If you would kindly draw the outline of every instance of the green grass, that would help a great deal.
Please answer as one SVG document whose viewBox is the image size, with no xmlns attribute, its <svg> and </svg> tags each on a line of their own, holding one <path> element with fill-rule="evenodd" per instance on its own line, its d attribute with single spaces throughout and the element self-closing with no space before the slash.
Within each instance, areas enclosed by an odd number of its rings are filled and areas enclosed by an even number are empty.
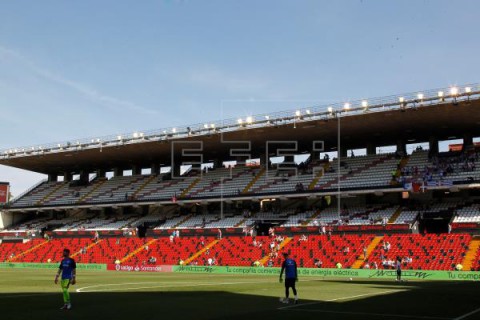
<svg viewBox="0 0 480 320">
<path fill-rule="evenodd" d="M 62 296 L 59 286 L 53 284 L 54 274 L 47 270 L 16 270 L 2 269 L 0 273 L 0 309 L 1 319 L 15 320 L 20 319 L 118 319 L 223 319 L 421 319 L 454 319 L 480 308 L 480 290 L 478 282 L 413 282 L 397 283 L 393 281 L 376 281 L 356 279 L 352 281 L 324 281 L 320 278 L 303 278 L 298 284 L 300 300 L 297 306 L 286 305 L 279 302 L 279 297 L 283 296 L 283 287 L 275 276 L 248 276 L 153 273 L 79 272 L 77 285 L 72 287 L 72 297 L 73 309 L 69 311 L 58 310 L 62 303 Z M 461 319 L 480 319 L 480 312 Z"/>
</svg>

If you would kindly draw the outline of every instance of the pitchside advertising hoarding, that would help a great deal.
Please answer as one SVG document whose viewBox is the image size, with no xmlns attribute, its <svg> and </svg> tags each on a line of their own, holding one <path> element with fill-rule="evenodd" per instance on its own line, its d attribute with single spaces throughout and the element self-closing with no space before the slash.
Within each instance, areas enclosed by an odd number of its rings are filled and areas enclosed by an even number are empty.
<svg viewBox="0 0 480 320">
<path fill-rule="evenodd" d="M 9 198 L 9 187 L 10 189 L 9 183 L 4 182 L 0 182 L 0 204 L 4 204 L 8 202 Z"/>
<path fill-rule="evenodd" d="M 81 271 L 97 271 L 130 272 L 134 273 L 145 272 L 160 272 L 187 273 L 207 274 L 254 275 L 262 275 L 279 276 L 281 268 L 246 267 L 222 266 L 194 266 L 150 265 L 122 264 L 84 264 L 78 263 L 77 268 Z M 315 277 L 325 279 L 342 279 L 346 280 L 363 279 L 372 279 L 391 280 L 396 278 L 396 270 L 354 269 L 309 268 L 298 268 L 299 277 Z M 425 270 L 402 270 L 402 279 L 411 281 L 426 280 L 443 281 L 480 281 L 480 271 L 447 271 Z M 0 263 L 0 268 L 21 268 L 44 269 L 58 269 L 58 263 Z"/>
</svg>

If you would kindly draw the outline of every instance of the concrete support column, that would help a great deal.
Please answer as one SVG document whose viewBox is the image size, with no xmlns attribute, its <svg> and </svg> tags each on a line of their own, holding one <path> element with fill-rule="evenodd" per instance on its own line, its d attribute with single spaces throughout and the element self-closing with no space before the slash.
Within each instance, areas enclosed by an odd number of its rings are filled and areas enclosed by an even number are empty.
<svg viewBox="0 0 480 320">
<path fill-rule="evenodd" d="M 65 182 L 69 182 L 72 181 L 73 176 L 72 173 L 68 172 L 67 172 L 65 173 L 64 174 L 64 180 Z"/>
<path fill-rule="evenodd" d="M 340 157 L 344 158 L 348 156 L 348 148 L 346 147 L 341 147 L 340 152 Z"/>
<path fill-rule="evenodd" d="M 180 177 L 181 169 L 181 165 L 179 164 L 174 164 L 176 165 L 172 165 L 171 169 L 172 171 L 172 176 L 175 177 Z"/>
<path fill-rule="evenodd" d="M 320 153 L 322 152 L 318 151 L 311 151 L 310 154 L 311 160 L 314 161 L 319 160 L 320 158 Z"/>
<path fill-rule="evenodd" d="M 294 156 L 293 155 L 289 155 L 284 157 L 284 162 L 285 164 L 289 164 L 293 165 L 295 162 Z"/>
<path fill-rule="evenodd" d="M 154 175 L 158 175 L 160 172 L 160 165 L 158 164 L 151 164 L 151 174 Z"/>
<path fill-rule="evenodd" d="M 105 178 L 106 176 L 106 170 L 102 169 L 100 169 L 96 171 L 97 178 Z"/>
<path fill-rule="evenodd" d="M 58 177 L 57 173 L 51 173 L 53 174 L 48 174 L 48 182 L 56 182 L 58 181 Z"/>
<path fill-rule="evenodd" d="M 139 166 L 135 165 L 132 168 L 132 175 L 141 175 L 141 170 L 143 169 Z"/>
<path fill-rule="evenodd" d="M 465 133 L 463 137 L 463 141 L 464 149 L 468 148 L 469 147 L 473 146 L 473 135 L 469 133 Z"/>
<path fill-rule="evenodd" d="M 113 169 L 114 175 L 114 177 L 119 177 L 123 176 L 123 169 L 118 167 L 117 167 Z"/>
<path fill-rule="evenodd" d="M 397 140 L 397 150 L 396 148 L 397 153 L 405 155 L 407 154 L 406 145 L 405 141 L 401 140 Z"/>
<path fill-rule="evenodd" d="M 429 151 L 431 156 L 436 155 L 439 153 L 439 142 L 437 137 L 431 136 L 429 139 Z"/>
<path fill-rule="evenodd" d="M 81 171 L 80 174 L 80 181 L 86 183 L 90 182 L 89 181 L 89 172 L 87 171 Z"/>
<path fill-rule="evenodd" d="M 376 153 L 376 147 L 373 143 L 369 143 L 366 148 L 367 150 L 367 155 L 375 155 Z"/>
</svg>

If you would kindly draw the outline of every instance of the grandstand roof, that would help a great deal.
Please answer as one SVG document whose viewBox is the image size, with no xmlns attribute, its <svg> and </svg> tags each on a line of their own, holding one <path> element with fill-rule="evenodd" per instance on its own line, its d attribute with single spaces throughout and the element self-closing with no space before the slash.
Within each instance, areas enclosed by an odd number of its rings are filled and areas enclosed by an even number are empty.
<svg viewBox="0 0 480 320">
<path fill-rule="evenodd" d="M 333 108 L 319 107 L 275 114 L 267 118 L 265 115 L 253 117 L 240 123 L 235 120 L 231 120 L 212 125 L 199 125 L 178 129 L 153 133 L 134 133 L 130 139 L 125 135 L 107 139 L 92 139 L 34 148 L 22 148 L 1 152 L 0 164 L 42 173 L 77 172 L 81 170 L 111 169 L 116 167 L 130 168 L 134 165 L 149 167 L 152 163 L 170 165 L 172 156 L 181 157 L 182 148 L 197 148 L 203 143 L 203 163 L 215 159 L 227 160 L 232 159 L 230 153 L 232 148 L 245 148 L 246 144 L 221 143 L 223 141 L 251 141 L 252 157 L 265 155 L 267 141 L 298 141 L 298 153 L 311 151 L 313 140 L 324 141 L 325 150 L 336 150 L 338 125 L 340 118 L 342 147 L 355 148 L 365 148 L 368 142 L 378 146 L 396 145 L 399 139 L 411 143 L 427 141 L 433 136 L 440 140 L 462 138 L 466 133 L 476 136 L 480 136 L 480 86 L 473 86 L 468 93 L 448 94 L 438 98 L 438 90 L 431 90 L 421 96 L 414 94 L 369 100 L 367 108 L 364 101 L 353 102 L 343 108 L 337 105 Z M 278 148 L 286 148 L 277 144 L 269 147 L 270 156 Z M 187 145 L 194 141 L 201 143 Z"/>
</svg>

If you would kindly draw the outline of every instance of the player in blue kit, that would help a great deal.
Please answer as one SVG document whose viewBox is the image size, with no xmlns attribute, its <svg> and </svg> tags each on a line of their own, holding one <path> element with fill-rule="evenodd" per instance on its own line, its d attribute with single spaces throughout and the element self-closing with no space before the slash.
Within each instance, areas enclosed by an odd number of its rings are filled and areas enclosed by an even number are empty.
<svg viewBox="0 0 480 320">
<path fill-rule="evenodd" d="M 58 283 L 59 278 L 61 274 L 61 280 L 60 282 L 63 293 L 64 304 L 61 309 L 65 309 L 70 310 L 72 306 L 71 304 L 70 295 L 68 291 L 70 285 L 75 285 L 76 281 L 76 263 L 74 259 L 70 258 L 70 249 L 63 249 L 63 258 L 59 265 L 59 269 L 55 277 L 55 284 L 59 284 Z"/>
<path fill-rule="evenodd" d="M 294 295 L 294 303 L 296 304 L 298 301 L 297 291 L 295 285 L 298 280 L 297 265 L 295 261 L 289 257 L 289 253 L 283 253 L 285 259 L 282 265 L 280 276 L 280 282 L 284 281 L 282 277 L 285 271 L 285 299 L 281 300 L 284 303 L 289 304 L 289 290 L 291 287 Z"/>
</svg>

